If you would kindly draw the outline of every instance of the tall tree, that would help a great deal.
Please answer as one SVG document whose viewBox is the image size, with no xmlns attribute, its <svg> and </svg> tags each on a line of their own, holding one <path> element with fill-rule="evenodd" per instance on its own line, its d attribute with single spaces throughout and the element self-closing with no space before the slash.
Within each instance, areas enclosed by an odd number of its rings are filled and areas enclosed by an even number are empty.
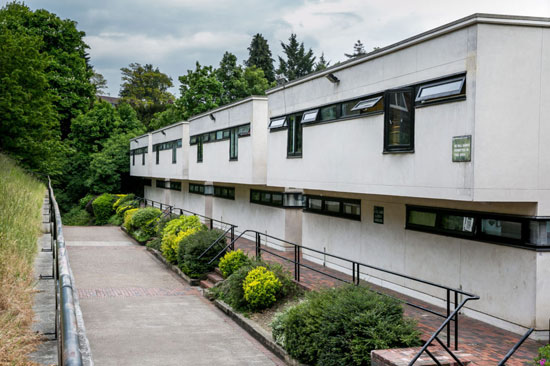
<svg viewBox="0 0 550 366">
<path fill-rule="evenodd" d="M 325 57 L 323 52 L 322 54 L 319 58 L 319 60 L 316 64 L 315 67 L 315 71 L 320 71 L 325 69 L 330 65 L 330 61 L 326 61 Z"/>
<path fill-rule="evenodd" d="M 96 92 L 97 95 L 105 95 L 105 94 L 107 90 L 107 82 L 103 75 L 99 73 L 95 72 L 94 72 L 91 78 L 91 83 L 94 85 Z"/>
<path fill-rule="evenodd" d="M 226 51 L 223 56 L 218 69 L 215 70 L 216 77 L 222 85 L 223 90 L 221 100 L 222 98 L 222 104 L 227 104 L 247 96 L 247 94 L 243 80 L 243 70 L 241 66 L 237 64 L 237 57 L 233 54 Z"/>
<path fill-rule="evenodd" d="M 197 60 L 195 70 L 188 70 L 187 75 L 179 76 L 180 86 L 180 92 L 181 96 L 176 102 L 176 106 L 182 110 L 184 119 L 197 114 L 204 112 L 222 105 L 223 85 L 217 78 L 214 69 L 210 66 L 201 66 Z"/>
<path fill-rule="evenodd" d="M 354 44 L 354 50 L 353 54 L 349 54 L 345 53 L 345 56 L 349 58 L 354 58 L 363 55 L 367 54 L 366 53 L 364 46 L 360 40 L 356 40 L 358 41 Z"/>
<path fill-rule="evenodd" d="M 24 4 L 13 2 L 7 4 L 1 11 L 1 22 L 6 28 L 16 32 L 24 33 L 29 35 L 41 37 L 42 41 L 39 45 L 38 51 L 49 56 L 49 63 L 46 69 L 48 85 L 51 91 L 56 97 L 53 103 L 59 117 L 62 137 L 67 136 L 70 131 L 71 120 L 76 116 L 87 111 L 92 104 L 94 99 L 95 88 L 90 81 L 93 71 L 88 62 L 88 56 L 86 51 L 89 47 L 83 40 L 85 33 L 77 30 L 75 21 L 69 20 L 63 20 L 54 14 L 42 9 L 33 12 Z"/>
<path fill-rule="evenodd" d="M 289 38 L 288 44 L 281 42 L 281 45 L 286 56 L 286 60 L 279 56 L 279 68 L 277 69 L 277 73 L 285 77 L 289 81 L 305 76 L 313 71 L 316 57 L 313 55 L 313 51 L 310 49 L 306 52 L 303 42 L 299 43 L 297 40 L 296 34 L 292 34 Z"/>
<path fill-rule="evenodd" d="M 123 102 L 130 104 L 137 112 L 140 120 L 147 125 L 155 113 L 165 110 L 169 104 L 171 104 L 175 98 L 167 89 L 173 86 L 172 79 L 167 75 L 161 72 L 158 68 L 154 68 L 151 64 L 142 65 L 138 63 L 132 63 L 127 67 L 121 68 L 123 81 L 119 94 Z"/>
<path fill-rule="evenodd" d="M 183 112 L 174 104 L 168 106 L 166 110 L 159 112 L 155 113 L 148 126 L 150 130 L 155 130 L 172 124 L 184 120 Z"/>
<path fill-rule="evenodd" d="M 263 36 L 259 33 L 254 35 L 250 45 L 248 48 L 249 53 L 249 57 L 244 63 L 247 67 L 255 66 L 258 68 L 263 70 L 265 77 L 269 83 L 273 83 L 275 80 L 275 75 L 272 56 L 267 40 Z"/>
</svg>

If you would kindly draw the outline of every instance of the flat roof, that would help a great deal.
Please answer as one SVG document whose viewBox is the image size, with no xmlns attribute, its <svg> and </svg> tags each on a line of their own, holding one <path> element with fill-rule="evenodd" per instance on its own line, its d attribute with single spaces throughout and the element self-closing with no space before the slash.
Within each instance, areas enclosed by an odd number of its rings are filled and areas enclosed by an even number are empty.
<svg viewBox="0 0 550 366">
<path fill-rule="evenodd" d="M 380 57 L 428 40 L 476 24 L 485 24 L 508 25 L 538 27 L 550 27 L 550 18 L 541 17 L 521 16 L 476 13 L 416 35 L 366 54 L 334 65 L 322 71 L 314 72 L 302 77 L 277 86 L 266 91 L 267 96 L 268 95 L 284 89 L 290 87 L 318 78 L 323 77 L 328 74 Z"/>
</svg>

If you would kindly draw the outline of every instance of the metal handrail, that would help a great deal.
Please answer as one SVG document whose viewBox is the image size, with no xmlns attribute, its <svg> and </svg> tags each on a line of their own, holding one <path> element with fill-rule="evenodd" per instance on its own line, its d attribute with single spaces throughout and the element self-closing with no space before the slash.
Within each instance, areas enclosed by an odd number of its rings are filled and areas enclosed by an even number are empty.
<svg viewBox="0 0 550 366">
<path fill-rule="evenodd" d="M 63 232 L 63 227 L 59 208 L 53 192 L 50 179 L 48 176 L 48 190 L 50 202 L 50 206 L 53 206 L 54 217 L 49 217 L 53 224 L 53 230 L 51 234 L 56 243 L 55 248 L 55 259 L 56 297 L 59 296 L 59 312 L 61 331 L 58 340 L 58 357 L 60 365 L 69 366 L 79 366 L 83 364 L 79 343 L 74 298 L 74 287 L 71 279 L 69 262 Z M 56 305 L 56 320 L 58 308 Z"/>
<path fill-rule="evenodd" d="M 218 243 L 219 243 L 222 238 L 225 238 L 228 233 L 232 228 L 230 227 L 221 234 L 212 244 L 201 253 L 197 259 L 200 259 Z M 208 263 L 211 264 L 211 261 Z M 219 257 L 219 252 L 218 255 Z"/>
<path fill-rule="evenodd" d="M 508 360 L 517 350 L 531 334 L 534 330 L 534 328 L 530 328 L 522 337 L 508 352 L 503 359 L 499 362 L 497 366 L 501 366 L 505 365 Z"/>
<path fill-rule="evenodd" d="M 352 283 L 356 285 L 360 285 L 360 273 L 361 267 L 365 267 L 406 279 L 435 287 L 446 291 L 446 314 L 441 314 L 435 311 L 422 306 L 399 299 L 396 299 L 412 307 L 425 311 L 445 319 L 441 325 L 415 357 L 409 365 L 413 365 L 425 351 L 438 365 L 439 363 L 431 353 L 426 349 L 435 339 L 451 356 L 460 365 L 462 365 L 461 361 L 451 352 L 451 339 L 450 324 L 454 321 L 454 349 L 458 350 L 458 315 L 465 303 L 471 300 L 477 300 L 481 297 L 456 288 L 453 288 L 432 282 L 360 262 L 301 245 L 263 233 L 250 229 L 242 232 L 228 244 L 215 256 L 210 260 L 209 265 L 217 259 L 230 248 L 234 248 L 234 243 L 247 233 L 254 233 L 256 238 L 256 257 L 261 257 L 261 252 L 263 251 L 294 264 L 294 273 L 296 282 L 300 282 L 300 268 L 304 267 L 326 276 L 348 283 Z M 329 273 L 324 272 L 301 262 L 300 258 L 300 254 L 304 249 L 352 264 L 352 281 L 340 278 Z M 290 245 L 294 247 L 294 260 L 288 258 L 261 247 L 260 240 L 261 235 Z M 441 331 L 446 328 L 447 330 L 447 346 L 437 337 Z M 454 309 L 451 313 L 451 293 L 454 293 Z M 465 296 L 465 298 L 458 306 L 458 294 Z M 394 298 L 394 296 L 375 291 L 382 295 Z"/>
</svg>

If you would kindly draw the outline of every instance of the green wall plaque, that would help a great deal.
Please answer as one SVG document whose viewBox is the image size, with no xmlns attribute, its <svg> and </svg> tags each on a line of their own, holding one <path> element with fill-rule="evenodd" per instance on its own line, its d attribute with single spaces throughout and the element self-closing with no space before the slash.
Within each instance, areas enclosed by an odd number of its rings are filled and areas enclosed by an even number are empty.
<svg viewBox="0 0 550 366">
<path fill-rule="evenodd" d="M 471 162 L 471 135 L 466 136 L 457 136 L 453 137 L 452 142 L 452 162 Z"/>
</svg>

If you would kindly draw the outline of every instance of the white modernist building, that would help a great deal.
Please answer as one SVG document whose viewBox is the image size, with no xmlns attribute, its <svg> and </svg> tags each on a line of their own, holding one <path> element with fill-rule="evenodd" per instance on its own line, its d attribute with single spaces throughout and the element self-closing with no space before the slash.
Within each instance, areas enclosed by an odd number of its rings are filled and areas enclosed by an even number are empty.
<svg viewBox="0 0 550 366">
<path fill-rule="evenodd" d="M 516 332 L 535 326 L 535 337 L 542 338 L 550 317 L 550 94 L 550 19 L 475 14 L 327 69 L 270 89 L 265 97 L 251 97 L 131 140 L 131 175 L 147 178 L 146 197 L 238 225 L 240 230 L 251 229 L 326 252 L 480 295 L 481 300 L 468 303 L 466 314 Z M 442 294 L 407 280 L 371 270 L 362 271 L 365 280 L 441 305 Z M 336 261 L 310 254 L 307 258 L 343 271 L 348 271 Z"/>
</svg>

